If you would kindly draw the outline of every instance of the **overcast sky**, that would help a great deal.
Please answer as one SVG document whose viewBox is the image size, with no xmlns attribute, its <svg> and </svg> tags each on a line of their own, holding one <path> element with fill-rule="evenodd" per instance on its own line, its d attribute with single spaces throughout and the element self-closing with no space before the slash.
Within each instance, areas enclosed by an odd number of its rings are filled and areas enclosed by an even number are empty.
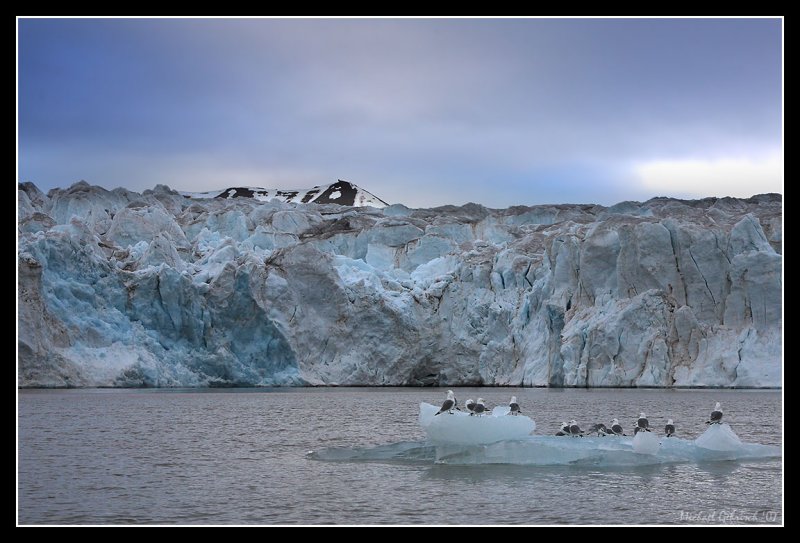
<svg viewBox="0 0 800 543">
<path fill-rule="evenodd" d="M 18 26 L 19 112 L 19 181 L 32 181 L 45 190 L 84 179 L 93 184 L 142 190 L 162 183 L 179 190 L 207 190 L 241 185 L 274 188 L 304 188 L 341 179 L 352 181 L 387 201 L 422 206 L 476 202 L 492 207 L 569 202 L 612 203 L 660 196 L 697 197 L 782 192 L 782 79 L 781 20 L 742 20 L 577 20 L 83 20 L 21 19 Z"/>
</svg>

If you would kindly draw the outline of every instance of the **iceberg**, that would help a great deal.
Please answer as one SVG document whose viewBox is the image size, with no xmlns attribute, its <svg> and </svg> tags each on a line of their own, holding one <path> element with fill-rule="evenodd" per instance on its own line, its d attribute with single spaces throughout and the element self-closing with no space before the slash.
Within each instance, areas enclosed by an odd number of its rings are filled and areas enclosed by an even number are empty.
<svg viewBox="0 0 800 543">
<path fill-rule="evenodd" d="M 695 440 L 695 445 L 701 448 L 716 451 L 731 451 L 736 452 L 744 445 L 726 422 L 721 424 L 712 424 L 709 429 Z"/>
<path fill-rule="evenodd" d="M 619 467 L 727 460 L 752 460 L 781 458 L 781 447 L 742 442 L 728 424 L 713 424 L 695 440 L 661 436 L 650 432 L 641 432 L 635 436 L 569 437 L 531 435 L 536 426 L 533 420 L 524 415 L 508 416 L 508 408 L 501 405 L 485 416 L 470 416 L 462 411 L 436 416 L 437 406 L 422 402 L 419 411 L 419 423 L 428 436 L 426 441 L 393 443 L 367 448 L 333 448 L 310 452 L 308 458 L 329 461 L 431 463 L 462 465 L 479 464 L 508 464 L 538 466 L 570 465 L 604 467 Z"/>
<path fill-rule="evenodd" d="M 453 444 L 436 446 L 434 462 L 446 464 L 510 464 L 540 466 L 557 465 L 578 465 L 604 467 L 616 467 L 728 460 L 755 460 L 781 457 L 780 447 L 756 444 L 740 443 L 737 447 L 726 450 L 721 450 L 699 445 L 696 441 L 674 438 L 665 438 L 646 433 L 637 443 L 636 438 L 607 436 L 578 438 L 549 436 L 530 436 L 524 439 L 495 442 L 491 444 L 472 446 L 460 446 Z M 715 444 L 721 442 L 718 436 L 711 435 L 703 439 L 706 443 Z"/>
<path fill-rule="evenodd" d="M 501 464 L 540 466 L 569 465 L 599 467 L 628 467 L 664 464 L 734 460 L 756 460 L 781 458 L 781 448 L 777 446 L 742 442 L 728 424 L 713 424 L 701 435 L 694 440 L 663 436 L 650 432 L 640 432 L 634 436 L 573 437 L 532 434 L 536 426 L 532 419 L 524 415 L 508 416 L 508 406 L 497 406 L 486 416 L 470 416 L 466 413 L 457 411 L 436 416 L 439 408 L 424 402 L 419 405 L 419 423 L 427 435 L 427 440 L 420 442 L 405 441 L 364 448 L 330 448 L 308 452 L 307 458 L 325 461 L 418 463 L 462 465 Z"/>
<path fill-rule="evenodd" d="M 639 432 L 634 437 L 632 441 L 632 447 L 635 453 L 640 454 L 648 454 L 653 455 L 658 453 L 660 448 L 660 442 L 658 436 L 650 432 Z"/>
<path fill-rule="evenodd" d="M 523 438 L 535 431 L 535 422 L 527 416 L 522 415 L 512 416 L 508 415 L 509 410 L 508 406 L 497 406 L 489 414 L 478 416 L 472 416 L 465 412 L 455 411 L 451 414 L 435 415 L 440 410 L 436 406 L 424 402 L 420 403 L 419 420 L 420 425 L 424 428 L 431 443 L 440 444 L 476 445 Z"/>
</svg>

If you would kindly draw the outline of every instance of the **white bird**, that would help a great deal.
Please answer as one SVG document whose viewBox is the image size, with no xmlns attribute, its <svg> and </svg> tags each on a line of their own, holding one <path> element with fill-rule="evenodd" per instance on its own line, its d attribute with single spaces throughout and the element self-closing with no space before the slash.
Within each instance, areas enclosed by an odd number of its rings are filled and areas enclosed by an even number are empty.
<svg viewBox="0 0 800 543">
<path fill-rule="evenodd" d="M 465 404 L 465 406 L 470 414 L 473 414 L 475 405 L 476 405 L 475 401 L 471 399 L 468 399 Z"/>
<path fill-rule="evenodd" d="M 641 412 L 637 421 L 637 426 L 635 432 L 641 431 L 645 431 L 650 432 L 649 426 L 649 422 L 644 412 Z"/>
<path fill-rule="evenodd" d="M 711 412 L 710 419 L 705 424 L 720 424 L 722 420 L 723 414 L 721 407 L 720 402 L 716 402 L 714 410 Z"/>
<path fill-rule="evenodd" d="M 435 415 L 435 416 L 445 412 L 452 414 L 452 410 L 455 406 L 455 398 L 454 394 L 452 390 L 447 390 L 447 399 L 443 403 L 439 411 Z"/>
<path fill-rule="evenodd" d="M 622 427 L 617 418 L 614 418 L 611 422 L 611 426 L 610 431 L 615 435 L 621 436 L 625 435 Z"/>
<path fill-rule="evenodd" d="M 559 436 L 564 436 L 569 435 L 569 424 L 566 422 L 562 422 L 561 425 L 561 429 L 554 435 Z"/>
<path fill-rule="evenodd" d="M 674 427 L 673 419 L 668 419 L 668 420 L 665 426 L 665 431 L 666 437 L 671 437 L 675 432 L 675 425 Z"/>
<path fill-rule="evenodd" d="M 473 410 L 474 414 L 479 416 L 483 414 L 487 409 L 482 398 L 478 398 Z"/>
<path fill-rule="evenodd" d="M 512 396 L 509 404 L 510 410 L 509 414 L 512 415 L 517 415 L 521 414 L 521 411 L 518 403 L 517 402 L 517 398 L 516 396 Z"/>
<path fill-rule="evenodd" d="M 582 432 L 581 430 L 577 424 L 577 423 L 574 419 L 570 422 L 569 427 L 569 431 L 571 436 L 576 436 L 580 435 L 582 438 Z"/>
</svg>

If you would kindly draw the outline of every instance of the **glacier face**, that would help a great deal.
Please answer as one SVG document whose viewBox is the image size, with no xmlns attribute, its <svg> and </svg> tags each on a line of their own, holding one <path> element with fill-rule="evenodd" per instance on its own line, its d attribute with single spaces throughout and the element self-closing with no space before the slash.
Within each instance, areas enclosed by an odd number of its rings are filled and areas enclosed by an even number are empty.
<svg viewBox="0 0 800 543">
<path fill-rule="evenodd" d="M 492 210 L 473 204 L 414 210 L 395 204 L 382 209 L 222 198 L 192 199 L 160 185 L 141 194 L 120 189 L 109 191 L 82 182 L 44 194 L 29 182 L 19 186 L 18 385 L 24 386 L 419 385 L 632 386 L 776 387 L 781 385 L 781 200 L 779 195 L 685 201 L 661 198 L 606 207 L 591 205 L 548 205 Z"/>
</svg>

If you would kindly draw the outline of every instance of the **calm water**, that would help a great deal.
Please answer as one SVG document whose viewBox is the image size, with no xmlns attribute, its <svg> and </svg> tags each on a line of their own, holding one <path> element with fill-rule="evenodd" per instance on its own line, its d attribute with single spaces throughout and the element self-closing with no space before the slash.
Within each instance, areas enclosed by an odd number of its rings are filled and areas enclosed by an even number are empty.
<svg viewBox="0 0 800 543">
<path fill-rule="evenodd" d="M 307 453 L 337 447 L 360 449 L 384 444 L 425 439 L 417 424 L 418 402 L 439 403 L 444 395 L 441 389 L 313 389 L 176 391 L 172 390 L 25 390 L 19 392 L 19 523 L 343 524 L 672 523 L 702 522 L 781 523 L 782 460 L 733 461 L 618 468 L 575 466 L 543 467 L 503 465 L 456 466 L 434 464 L 432 459 L 323 461 Z M 454 389 L 460 401 L 481 396 L 491 405 L 506 403 L 514 393 L 525 411 L 537 421 L 537 433 L 554 433 L 562 420 L 607 422 L 615 415 L 628 427 L 642 409 L 658 429 L 671 416 L 681 437 L 695 437 L 706 429 L 702 422 L 715 401 L 722 401 L 726 419 L 744 441 L 781 445 L 781 393 L 777 391 L 706 391 L 487 389 Z"/>
</svg>

